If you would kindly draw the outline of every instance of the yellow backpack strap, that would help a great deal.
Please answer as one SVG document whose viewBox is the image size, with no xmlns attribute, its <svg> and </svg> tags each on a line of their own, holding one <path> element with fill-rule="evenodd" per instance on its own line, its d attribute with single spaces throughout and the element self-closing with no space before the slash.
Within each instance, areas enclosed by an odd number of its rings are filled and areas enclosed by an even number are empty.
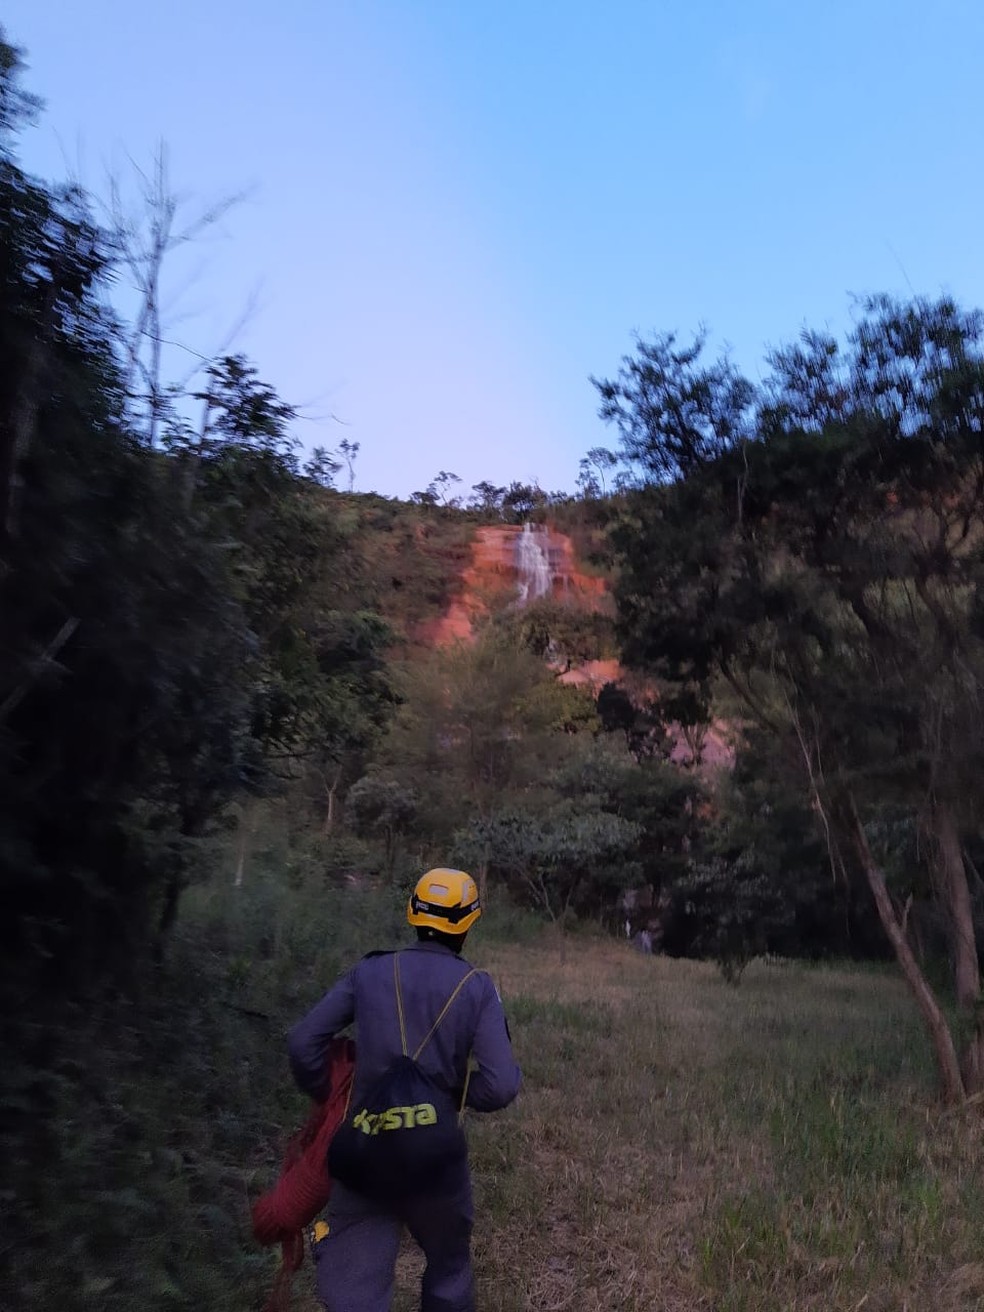
<svg viewBox="0 0 984 1312">
<path fill-rule="evenodd" d="M 463 987 L 472 977 L 477 975 L 478 971 L 472 967 L 467 973 L 457 984 L 431 1028 L 412 1056 L 415 1060 L 419 1059 L 422 1052 L 441 1024 Z M 401 1033 L 402 1029 L 402 1007 L 401 1009 Z"/>
<path fill-rule="evenodd" d="M 470 1079 L 472 1072 L 477 1066 L 471 1053 L 470 1052 L 466 1067 L 466 1074 L 461 1097 L 458 1113 L 458 1118 L 459 1124 L 463 1121 L 465 1112 L 465 1106 Z"/>
<path fill-rule="evenodd" d="M 402 1052 L 404 1056 L 408 1056 L 408 1051 L 404 1011 L 399 970 L 399 953 L 394 953 L 393 957 L 394 969 L 394 979 L 398 1014 L 400 1031 Z"/>
</svg>

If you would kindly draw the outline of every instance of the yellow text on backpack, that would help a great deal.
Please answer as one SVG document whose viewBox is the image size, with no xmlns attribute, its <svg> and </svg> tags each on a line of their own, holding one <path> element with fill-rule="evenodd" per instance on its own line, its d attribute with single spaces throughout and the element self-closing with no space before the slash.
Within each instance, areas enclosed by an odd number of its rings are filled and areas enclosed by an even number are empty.
<svg viewBox="0 0 984 1312">
<path fill-rule="evenodd" d="M 361 1110 L 352 1122 L 354 1128 L 360 1129 L 363 1133 L 375 1135 L 381 1131 L 401 1129 L 412 1129 L 436 1124 L 437 1119 L 436 1110 L 432 1103 L 422 1103 L 414 1106 L 404 1106 L 394 1107 L 378 1113 L 371 1113 L 365 1108 Z"/>
</svg>

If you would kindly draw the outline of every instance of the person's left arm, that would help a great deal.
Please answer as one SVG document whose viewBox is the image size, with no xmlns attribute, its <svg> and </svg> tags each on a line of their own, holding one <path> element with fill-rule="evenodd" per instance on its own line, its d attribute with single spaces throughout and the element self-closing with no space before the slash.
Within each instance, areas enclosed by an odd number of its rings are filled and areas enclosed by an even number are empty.
<svg viewBox="0 0 984 1312">
<path fill-rule="evenodd" d="M 302 1091 L 318 1101 L 323 1101 L 328 1095 L 327 1053 L 331 1039 L 354 1020 L 354 968 L 343 976 L 289 1032 L 287 1044 L 291 1069 L 295 1082 Z"/>
<path fill-rule="evenodd" d="M 521 1072 L 513 1054 L 508 1027 L 500 998 L 491 977 L 483 972 L 480 976 L 483 991 L 472 1046 L 473 1071 L 467 1090 L 466 1105 L 474 1110 L 485 1112 L 499 1110 L 505 1107 L 517 1096 L 521 1083 Z"/>
</svg>

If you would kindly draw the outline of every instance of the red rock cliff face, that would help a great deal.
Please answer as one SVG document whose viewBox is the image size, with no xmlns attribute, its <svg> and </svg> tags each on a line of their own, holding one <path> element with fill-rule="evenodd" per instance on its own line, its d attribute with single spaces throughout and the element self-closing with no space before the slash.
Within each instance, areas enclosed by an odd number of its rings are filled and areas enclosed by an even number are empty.
<svg viewBox="0 0 984 1312">
<path fill-rule="evenodd" d="M 505 525 L 483 527 L 477 530 L 472 546 L 471 560 L 462 575 L 461 591 L 444 616 L 420 635 L 422 640 L 437 646 L 472 639 L 474 622 L 492 609 L 511 603 L 522 604 L 525 595 L 531 600 L 538 596 L 568 597 L 572 604 L 594 609 L 606 605 L 607 591 L 604 579 L 588 575 L 578 568 L 573 546 L 569 538 L 550 529 L 531 529 Z"/>
<path fill-rule="evenodd" d="M 476 531 L 469 563 L 461 575 L 461 590 L 443 617 L 418 636 L 428 645 L 445 646 L 457 641 L 469 642 L 473 638 L 475 622 L 495 608 L 549 596 L 586 610 L 609 609 L 612 605 L 605 580 L 580 570 L 570 538 L 549 529 L 530 530 L 519 526 L 486 526 Z M 670 759 L 681 766 L 692 766 L 696 747 L 701 769 L 730 768 L 734 763 L 731 727 L 722 721 L 714 721 L 697 742 L 671 726 L 673 745 Z M 632 696 L 646 699 L 654 694 L 639 679 L 628 678 L 616 658 L 584 662 L 557 675 L 561 682 L 589 687 L 596 694 L 608 681 L 627 685 Z"/>
</svg>

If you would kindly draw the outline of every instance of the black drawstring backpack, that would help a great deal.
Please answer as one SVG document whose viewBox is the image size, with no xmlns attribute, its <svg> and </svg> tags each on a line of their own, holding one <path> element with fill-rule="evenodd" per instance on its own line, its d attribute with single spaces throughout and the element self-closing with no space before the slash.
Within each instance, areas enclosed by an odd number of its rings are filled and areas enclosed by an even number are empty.
<svg viewBox="0 0 984 1312">
<path fill-rule="evenodd" d="M 395 1201 L 410 1196 L 440 1191 L 448 1168 L 467 1157 L 467 1144 L 462 1122 L 471 1062 L 459 1106 L 418 1064 L 419 1058 L 468 980 L 477 973 L 473 968 L 459 981 L 421 1044 L 409 1055 L 399 969 L 399 953 L 394 954 L 394 978 L 402 1051 L 354 1109 L 350 1106 L 333 1138 L 328 1153 L 329 1175 L 354 1191 L 377 1201 Z"/>
</svg>

